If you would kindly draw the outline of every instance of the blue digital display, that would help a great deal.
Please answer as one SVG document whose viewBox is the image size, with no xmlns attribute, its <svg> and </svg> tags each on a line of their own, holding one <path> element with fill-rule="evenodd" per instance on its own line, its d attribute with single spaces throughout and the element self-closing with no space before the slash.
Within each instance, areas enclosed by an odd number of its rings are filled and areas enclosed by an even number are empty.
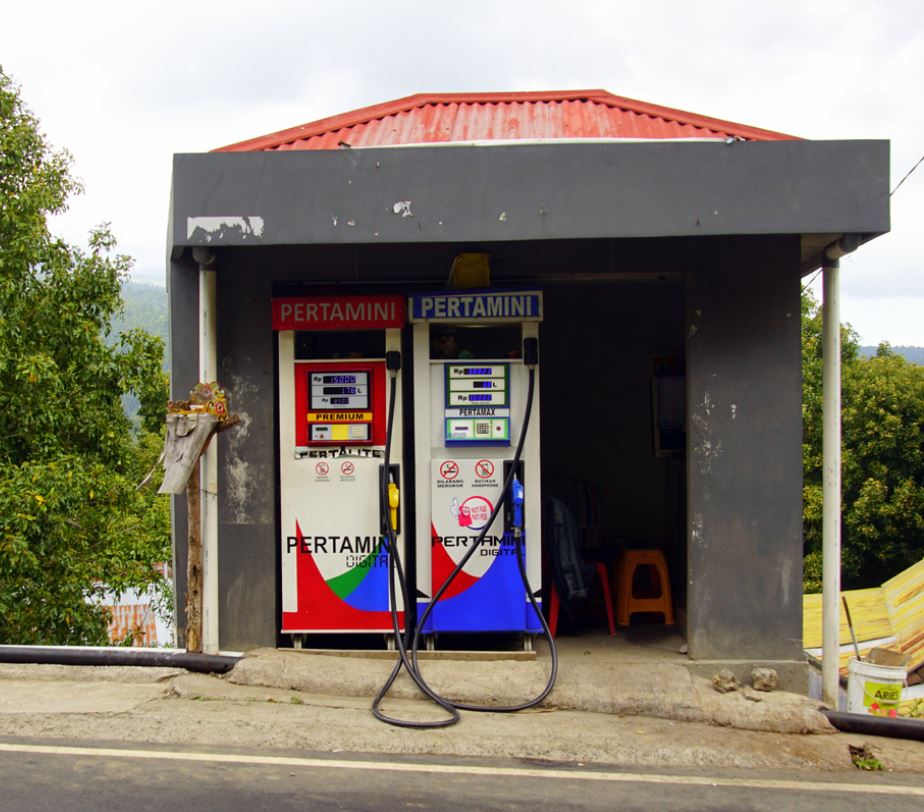
<svg viewBox="0 0 924 812">
<path fill-rule="evenodd" d="M 353 395 L 357 394 L 357 387 L 353 386 L 325 386 L 323 389 L 323 395 Z"/>
<path fill-rule="evenodd" d="M 480 376 L 490 376 L 493 370 L 489 367 L 487 368 L 463 368 L 463 375 Z"/>
<path fill-rule="evenodd" d="M 327 384 L 353 384 L 357 383 L 357 376 L 349 374 L 331 374 L 322 376 L 322 383 Z"/>
<path fill-rule="evenodd" d="M 492 395 L 488 394 L 472 394 L 468 396 L 469 402 L 477 402 L 492 401 Z"/>
<path fill-rule="evenodd" d="M 347 397 L 330 397 L 330 403 L 332 406 L 339 405 L 349 405 L 350 399 Z"/>
<path fill-rule="evenodd" d="M 493 388 L 493 381 L 473 381 L 472 384 L 473 388 Z"/>
</svg>

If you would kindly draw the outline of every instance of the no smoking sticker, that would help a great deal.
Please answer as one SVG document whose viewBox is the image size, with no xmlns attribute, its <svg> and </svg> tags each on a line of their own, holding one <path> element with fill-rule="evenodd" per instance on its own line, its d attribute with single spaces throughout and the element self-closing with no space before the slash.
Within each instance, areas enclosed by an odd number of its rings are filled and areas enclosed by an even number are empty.
<svg viewBox="0 0 924 812">
<path fill-rule="evenodd" d="M 449 480 L 453 480 L 459 475 L 459 465 L 453 460 L 446 460 L 440 467 L 440 476 L 445 479 Z"/>
<path fill-rule="evenodd" d="M 355 467 L 353 463 L 349 461 L 346 461 L 342 463 L 340 468 L 342 476 L 348 477 L 352 477 L 355 472 Z"/>
</svg>

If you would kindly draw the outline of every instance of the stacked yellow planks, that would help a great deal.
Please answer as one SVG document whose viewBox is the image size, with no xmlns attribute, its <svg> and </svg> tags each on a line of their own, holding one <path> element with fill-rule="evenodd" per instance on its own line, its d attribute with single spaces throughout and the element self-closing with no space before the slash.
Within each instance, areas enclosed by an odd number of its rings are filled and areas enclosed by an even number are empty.
<svg viewBox="0 0 924 812">
<path fill-rule="evenodd" d="M 878 587 L 842 592 L 848 604 L 861 656 L 866 657 L 873 647 L 886 648 L 910 655 L 909 674 L 924 665 L 924 558 L 914 565 Z M 803 646 L 810 655 L 820 659 L 822 642 L 822 594 L 803 595 Z M 847 675 L 847 662 L 855 655 L 844 608 L 842 603 L 840 607 L 839 652 L 840 673 Z"/>
</svg>

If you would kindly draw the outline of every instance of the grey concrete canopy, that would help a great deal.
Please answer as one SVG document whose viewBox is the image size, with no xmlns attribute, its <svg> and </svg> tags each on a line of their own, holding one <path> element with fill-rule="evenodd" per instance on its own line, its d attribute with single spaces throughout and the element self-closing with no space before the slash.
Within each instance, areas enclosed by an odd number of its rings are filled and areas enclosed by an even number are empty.
<svg viewBox="0 0 924 812">
<path fill-rule="evenodd" d="M 277 152 L 181 154 L 174 157 L 171 248 L 190 246 L 411 243 L 779 234 L 824 235 L 822 239 L 803 240 L 802 265 L 809 265 L 830 235 L 857 234 L 867 238 L 889 231 L 889 145 L 887 141 L 787 141 L 767 142 L 681 141 L 554 143 L 491 146 L 436 146 Z"/>
</svg>

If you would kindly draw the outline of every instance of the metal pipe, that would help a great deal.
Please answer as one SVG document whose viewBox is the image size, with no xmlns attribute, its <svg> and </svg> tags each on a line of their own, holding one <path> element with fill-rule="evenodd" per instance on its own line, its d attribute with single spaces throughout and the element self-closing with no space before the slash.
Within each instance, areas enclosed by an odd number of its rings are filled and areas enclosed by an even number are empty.
<svg viewBox="0 0 924 812">
<path fill-rule="evenodd" d="M 235 654 L 204 654 L 188 652 L 183 650 L 146 649 L 118 647 L 33 646 L 0 645 L 0 662 L 23 664 L 49 664 L 95 666 L 119 666 L 174 667 L 201 673 L 227 673 L 243 656 Z"/>
<path fill-rule="evenodd" d="M 213 438 L 200 460 L 200 486 L 202 491 L 201 510 L 201 522 L 203 546 L 203 584 L 202 647 L 205 654 L 216 654 L 219 649 L 218 552 L 218 507 L 217 500 L 218 478 L 217 444 Z M 217 380 L 217 318 L 216 265 L 214 253 L 208 249 L 193 249 L 193 256 L 199 264 L 199 381 L 207 383 Z"/>
<path fill-rule="evenodd" d="M 822 678 L 822 695 L 825 702 L 837 709 L 839 688 L 839 654 L 841 539 L 841 368 L 839 258 L 856 250 L 862 242 L 862 234 L 845 234 L 827 246 L 822 253 L 823 285 L 823 332 L 822 336 L 823 356 L 823 531 Z"/>
<path fill-rule="evenodd" d="M 826 250 L 823 271 L 823 529 L 822 698 L 833 708 L 838 708 L 839 676 L 840 573 L 841 563 L 841 393 L 839 293 L 839 259 L 829 257 Z"/>
<path fill-rule="evenodd" d="M 840 731 L 862 735 L 873 735 L 924 741 L 924 722 L 914 719 L 881 717 L 862 714 L 822 710 L 832 725 Z"/>
</svg>

